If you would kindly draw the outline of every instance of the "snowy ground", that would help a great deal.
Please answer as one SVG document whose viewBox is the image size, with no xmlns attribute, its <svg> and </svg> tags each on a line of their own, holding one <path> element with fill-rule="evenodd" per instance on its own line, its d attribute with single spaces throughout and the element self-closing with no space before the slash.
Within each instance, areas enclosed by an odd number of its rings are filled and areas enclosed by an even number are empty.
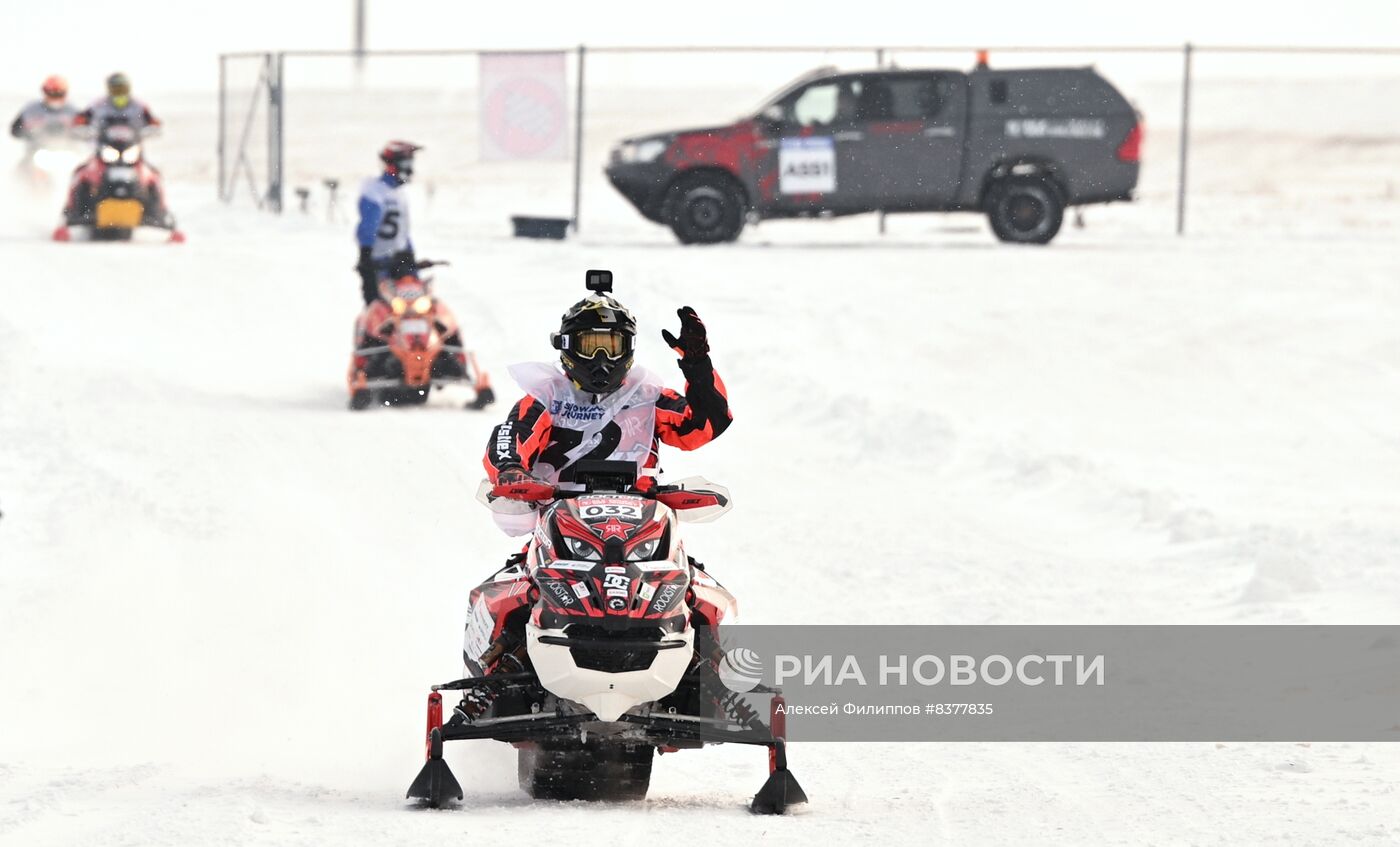
<svg viewBox="0 0 1400 847">
<path fill-rule="evenodd" d="M 766 773 L 761 753 L 721 748 L 660 758 L 647 802 L 624 808 L 531 803 L 515 790 L 513 754 L 505 745 L 458 746 L 447 754 L 470 796 L 456 812 L 408 811 L 400 798 L 419 761 L 425 685 L 455 676 L 465 592 L 511 549 L 472 499 L 487 433 L 502 407 L 481 415 L 451 407 L 347 413 L 342 380 L 358 293 L 346 227 L 294 216 L 278 221 L 213 203 L 211 186 L 191 178 L 174 193 L 189 244 L 49 244 L 53 207 L 6 196 L 0 222 L 0 299 L 0 637 L 0 845 L 409 844 L 556 834 L 572 843 L 644 843 L 660 832 L 773 843 L 1396 844 L 1400 748 L 1393 744 L 805 744 L 792 749 L 793 767 L 814 802 L 786 819 L 751 818 L 743 807 Z M 671 474 L 701 472 L 732 487 L 738 507 L 722 523 L 690 529 L 691 544 L 739 596 L 747 622 L 932 623 L 1394 623 L 1400 610 L 1400 421 L 1399 244 L 1365 227 L 1291 239 L 1246 231 L 1176 240 L 1124 210 L 1103 209 L 1047 249 L 998 247 L 977 218 L 896 218 L 880 239 L 871 220 L 766 224 L 731 247 L 689 250 L 623 216 L 575 242 L 528 243 L 466 232 L 452 215 L 423 215 L 421 252 L 455 261 L 438 279 L 485 363 L 503 378 L 506 363 L 547 357 L 547 335 L 589 267 L 610 267 L 642 326 L 640 360 L 678 382 L 658 333 L 686 303 L 704 315 L 735 408 L 736 426 L 707 450 L 668 461 Z"/>
</svg>

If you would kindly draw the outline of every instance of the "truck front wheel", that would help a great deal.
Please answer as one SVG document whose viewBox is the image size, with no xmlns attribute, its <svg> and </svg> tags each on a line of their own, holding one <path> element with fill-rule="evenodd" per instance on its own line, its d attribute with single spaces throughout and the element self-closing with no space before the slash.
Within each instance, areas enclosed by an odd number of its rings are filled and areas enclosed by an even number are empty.
<svg viewBox="0 0 1400 847">
<path fill-rule="evenodd" d="M 1063 219 L 1064 203 L 1055 187 L 1044 179 L 1018 177 L 999 181 L 987 193 L 986 210 L 993 231 L 1000 241 L 1033 244 L 1045 244 L 1051 241 L 1059 231 Z"/>
<path fill-rule="evenodd" d="M 732 241 L 737 239 L 745 223 L 746 205 L 738 186 L 721 176 L 706 174 L 697 174 L 680 179 L 671 189 L 668 202 L 668 213 L 672 230 L 682 244 L 708 244 Z"/>
</svg>

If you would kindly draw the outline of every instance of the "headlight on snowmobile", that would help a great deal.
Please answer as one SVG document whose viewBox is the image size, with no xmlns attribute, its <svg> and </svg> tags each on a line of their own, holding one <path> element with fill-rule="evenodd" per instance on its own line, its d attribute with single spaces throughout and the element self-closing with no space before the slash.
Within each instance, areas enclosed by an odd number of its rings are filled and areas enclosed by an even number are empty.
<svg viewBox="0 0 1400 847">
<path fill-rule="evenodd" d="M 115 147 L 109 146 L 104 146 L 100 152 L 100 156 L 103 162 L 109 164 L 116 163 L 121 157 L 121 153 Z"/>
<path fill-rule="evenodd" d="M 425 295 L 416 299 L 413 304 L 413 310 L 418 314 L 425 314 L 432 309 L 432 299 Z"/>
<path fill-rule="evenodd" d="M 395 315 L 402 315 L 406 311 L 408 303 L 404 299 L 396 297 L 391 300 L 390 305 Z"/>
<path fill-rule="evenodd" d="M 597 548 L 585 541 L 567 536 L 563 536 L 570 556 L 575 559 L 589 561 L 595 561 L 600 559 L 600 553 Z"/>
<path fill-rule="evenodd" d="M 134 145 L 122 152 L 120 157 L 123 162 L 127 164 L 135 164 L 140 160 L 141 152 L 140 145 Z"/>
<path fill-rule="evenodd" d="M 632 561 L 648 561 L 652 559 L 659 545 L 661 539 L 658 538 L 638 543 L 627 555 L 627 560 Z"/>
</svg>

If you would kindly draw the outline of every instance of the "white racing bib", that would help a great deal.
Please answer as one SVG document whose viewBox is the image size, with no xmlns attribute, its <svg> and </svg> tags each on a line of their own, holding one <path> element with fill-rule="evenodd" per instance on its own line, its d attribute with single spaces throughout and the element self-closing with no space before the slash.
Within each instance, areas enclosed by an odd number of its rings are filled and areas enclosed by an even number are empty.
<svg viewBox="0 0 1400 847">
<path fill-rule="evenodd" d="M 555 430 L 566 430 L 572 433 L 556 432 L 551 440 L 565 446 L 561 457 L 549 448 L 532 470 L 536 476 L 550 482 L 558 482 L 560 471 L 607 443 L 614 444 L 607 455 L 594 457 L 615 461 L 634 461 L 640 472 L 650 456 L 655 440 L 655 404 L 662 387 L 661 380 L 645 368 L 633 367 L 620 389 L 594 402 L 593 396 L 575 389 L 567 377 L 551 365 L 540 363 L 511 365 L 509 372 L 522 389 L 543 403 L 551 416 Z"/>
<path fill-rule="evenodd" d="M 383 259 L 408 250 L 411 239 L 409 212 L 404 186 L 390 186 L 385 184 L 381 178 L 376 177 L 365 181 L 362 188 L 362 196 L 381 207 L 381 216 L 371 251 L 372 258 Z"/>
</svg>

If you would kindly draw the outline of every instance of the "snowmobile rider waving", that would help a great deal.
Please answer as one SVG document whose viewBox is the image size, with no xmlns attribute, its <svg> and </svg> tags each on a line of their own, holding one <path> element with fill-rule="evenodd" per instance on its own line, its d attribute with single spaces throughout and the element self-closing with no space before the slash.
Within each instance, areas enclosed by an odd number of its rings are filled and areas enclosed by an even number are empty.
<svg viewBox="0 0 1400 847">
<path fill-rule="evenodd" d="M 512 483 L 532 478 L 553 484 L 568 480 L 568 469 L 579 460 L 636 461 L 639 487 L 655 485 L 654 477 L 645 474 L 656 469 L 659 442 L 692 451 L 722 434 L 733 421 L 724 386 L 710 360 L 706 328 L 692 307 L 678 309 L 681 324 L 679 337 L 662 329 L 663 340 L 680 355 L 679 366 L 686 379 L 684 394 L 665 387 L 657 375 L 633 364 L 636 323 L 631 313 L 611 296 L 611 272 L 588 270 L 588 288 L 594 292 L 568 309 L 551 341 L 560 354 L 560 369 L 545 363 L 516 364 L 508 370 L 526 392 L 488 441 L 484 462 L 491 483 Z M 533 530 L 535 514 L 492 514 L 506 534 L 521 535 Z"/>
<path fill-rule="evenodd" d="M 406 141 L 389 141 L 379 154 L 384 166 L 383 174 L 364 181 L 358 203 L 360 219 L 355 232 L 360 251 L 356 269 L 361 277 L 363 298 L 366 305 L 372 304 L 378 297 L 379 279 L 393 268 L 412 268 L 415 264 L 413 247 L 410 235 L 410 223 L 407 197 L 402 188 L 412 178 L 415 153 L 424 148 Z"/>
</svg>

